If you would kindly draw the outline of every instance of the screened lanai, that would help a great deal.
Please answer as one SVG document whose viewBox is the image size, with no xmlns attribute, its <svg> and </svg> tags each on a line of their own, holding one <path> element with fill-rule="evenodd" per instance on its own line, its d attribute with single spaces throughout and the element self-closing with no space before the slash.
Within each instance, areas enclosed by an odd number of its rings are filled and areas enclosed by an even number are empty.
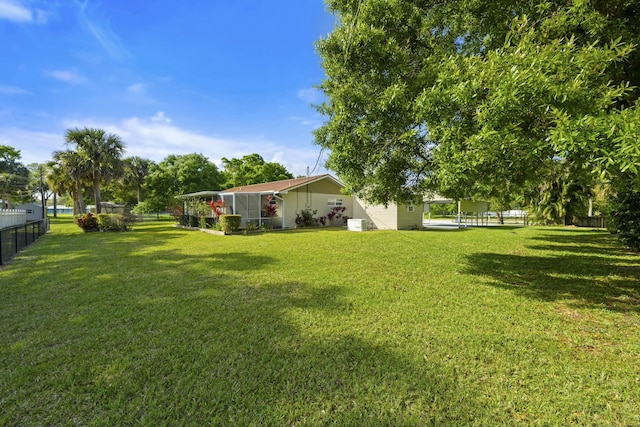
<svg viewBox="0 0 640 427">
<path fill-rule="evenodd" d="M 282 228 L 282 215 L 284 211 L 284 204 L 282 199 L 272 192 L 254 192 L 234 193 L 211 191 L 202 191 L 204 192 L 193 193 L 177 196 L 177 198 L 183 201 L 183 211 L 185 215 L 199 215 L 194 208 L 195 204 L 190 202 L 196 201 L 213 202 L 222 200 L 224 203 L 220 210 L 224 214 L 236 214 L 241 215 L 241 227 L 245 227 L 247 223 L 252 223 L 259 226 L 266 226 L 274 228 Z M 276 215 L 272 216 L 267 216 L 267 205 L 275 206 Z M 215 213 L 213 209 L 209 209 L 205 216 L 208 217 L 216 217 Z"/>
<path fill-rule="evenodd" d="M 352 210 L 351 198 L 342 193 L 343 184 L 329 174 L 289 179 L 257 184 L 239 186 L 219 191 L 205 191 L 177 196 L 183 203 L 183 213 L 190 215 L 202 215 L 202 213 L 190 213 L 190 209 L 197 209 L 208 208 L 205 203 L 220 201 L 224 202 L 224 207 L 220 209 L 223 213 L 241 215 L 241 227 L 245 227 L 248 223 L 275 228 L 291 228 L 297 226 L 297 217 L 303 210 L 317 212 L 318 216 L 326 215 L 338 199 L 347 209 Z M 215 217 L 215 213 L 209 208 L 206 215 Z"/>
</svg>

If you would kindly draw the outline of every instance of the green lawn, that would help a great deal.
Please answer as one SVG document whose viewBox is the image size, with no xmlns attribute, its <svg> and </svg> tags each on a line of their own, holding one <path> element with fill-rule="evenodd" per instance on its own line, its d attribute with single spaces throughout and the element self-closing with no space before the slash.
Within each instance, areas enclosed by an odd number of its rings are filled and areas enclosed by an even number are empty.
<svg viewBox="0 0 640 427">
<path fill-rule="evenodd" d="M 144 222 L 128 233 L 83 233 L 69 219 L 53 221 L 52 230 L 0 272 L 0 425 L 267 425 L 272 426 L 337 425 L 640 425 L 640 257 L 621 249 L 610 234 L 581 229 L 514 227 L 454 231 L 352 232 L 336 229 L 287 231 L 250 235 L 218 236 L 173 228 L 171 222 Z"/>
</svg>

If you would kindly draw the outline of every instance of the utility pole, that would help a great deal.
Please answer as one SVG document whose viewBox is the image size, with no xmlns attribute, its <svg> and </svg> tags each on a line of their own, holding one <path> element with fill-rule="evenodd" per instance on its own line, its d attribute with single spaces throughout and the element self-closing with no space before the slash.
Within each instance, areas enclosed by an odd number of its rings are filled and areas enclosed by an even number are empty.
<svg viewBox="0 0 640 427">
<path fill-rule="evenodd" d="M 46 218 L 46 210 L 44 194 L 43 179 L 43 167 L 41 164 L 39 168 L 40 170 L 40 193 L 41 197 L 42 213 L 42 219 Z"/>
</svg>

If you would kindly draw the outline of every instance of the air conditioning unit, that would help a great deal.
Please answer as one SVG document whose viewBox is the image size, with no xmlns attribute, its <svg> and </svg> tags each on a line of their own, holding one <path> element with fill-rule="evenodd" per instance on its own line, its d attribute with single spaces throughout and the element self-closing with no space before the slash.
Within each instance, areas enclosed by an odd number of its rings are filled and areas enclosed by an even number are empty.
<svg viewBox="0 0 640 427">
<path fill-rule="evenodd" d="M 348 229 L 348 230 L 353 231 L 366 231 L 367 229 L 367 223 L 365 219 L 348 219 L 347 223 Z"/>
</svg>

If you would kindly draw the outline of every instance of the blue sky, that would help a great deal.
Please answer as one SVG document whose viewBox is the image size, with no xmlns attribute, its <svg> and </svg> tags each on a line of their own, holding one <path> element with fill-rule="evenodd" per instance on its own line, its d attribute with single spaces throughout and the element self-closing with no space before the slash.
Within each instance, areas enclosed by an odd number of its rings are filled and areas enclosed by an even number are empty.
<svg viewBox="0 0 640 427">
<path fill-rule="evenodd" d="M 256 152 L 267 160 L 281 162 L 295 176 L 316 165 L 320 149 L 313 141 L 312 131 L 324 120 L 310 105 L 321 101 L 321 95 L 313 86 L 321 83 L 324 73 L 313 43 L 333 30 L 335 20 L 321 0 L 195 0 L 191 1 L 145 0 L 0 0 L 0 144 L 20 149 L 23 164 L 49 161 L 53 151 L 64 149 L 64 130 L 75 127 L 98 127 L 121 136 L 127 145 L 125 156 L 141 156 L 158 162 L 170 154 L 201 153 L 219 165 L 222 157 L 237 157 Z M 313 173 L 326 173 L 325 169 L 319 166 Z"/>
</svg>

